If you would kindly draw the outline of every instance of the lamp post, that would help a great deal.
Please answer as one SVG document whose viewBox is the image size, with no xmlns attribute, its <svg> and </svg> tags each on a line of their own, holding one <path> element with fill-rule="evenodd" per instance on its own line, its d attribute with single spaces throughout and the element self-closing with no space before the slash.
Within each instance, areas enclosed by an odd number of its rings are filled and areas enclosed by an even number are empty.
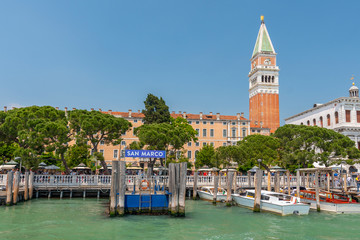
<svg viewBox="0 0 360 240">
<path fill-rule="evenodd" d="M 20 163 L 20 168 L 19 169 L 21 175 L 21 173 L 22 161 L 20 160 L 22 160 L 21 157 L 16 157 L 13 159 L 17 161 L 18 159 Z"/>
<path fill-rule="evenodd" d="M 261 165 L 262 159 L 257 159 L 257 161 L 259 164 L 259 168 L 261 168 Z"/>
<path fill-rule="evenodd" d="M 341 161 L 341 167 L 340 176 L 341 182 L 340 180 L 342 192 L 344 192 L 344 181 L 346 181 L 346 177 L 344 180 L 343 175 L 342 165 L 344 165 L 347 163 L 345 161 Z"/>
</svg>

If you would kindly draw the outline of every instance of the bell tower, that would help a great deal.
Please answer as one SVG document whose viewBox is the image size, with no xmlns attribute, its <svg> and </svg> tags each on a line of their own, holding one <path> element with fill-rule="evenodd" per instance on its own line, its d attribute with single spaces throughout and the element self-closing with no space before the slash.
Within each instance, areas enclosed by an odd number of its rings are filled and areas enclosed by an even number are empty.
<svg viewBox="0 0 360 240">
<path fill-rule="evenodd" d="M 279 112 L 279 81 L 278 77 L 279 73 L 279 68 L 276 64 L 276 54 L 264 21 L 264 17 L 261 15 L 261 23 L 256 42 L 251 59 L 251 70 L 248 75 L 249 79 L 249 106 L 250 126 L 254 128 L 269 128 L 272 134 L 280 125 Z"/>
</svg>

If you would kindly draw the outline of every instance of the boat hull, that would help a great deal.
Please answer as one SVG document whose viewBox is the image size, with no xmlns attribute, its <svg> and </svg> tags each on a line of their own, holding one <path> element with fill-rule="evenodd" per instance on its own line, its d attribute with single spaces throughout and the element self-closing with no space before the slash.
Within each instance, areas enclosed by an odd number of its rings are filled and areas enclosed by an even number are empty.
<svg viewBox="0 0 360 240">
<path fill-rule="evenodd" d="M 198 192 L 200 199 L 209 201 L 213 201 L 213 195 L 209 193 L 202 191 L 198 191 Z M 226 195 L 218 194 L 217 195 L 216 201 L 219 202 L 225 202 L 227 197 Z"/>
<path fill-rule="evenodd" d="M 310 206 L 307 204 L 302 204 L 302 203 L 283 205 L 275 204 L 271 203 L 261 200 L 260 203 L 260 208 L 262 211 L 266 211 L 282 215 L 283 216 L 296 214 L 299 215 L 307 215 L 309 212 Z M 233 199 L 238 205 L 245 206 L 245 207 L 253 209 L 254 205 L 254 199 L 252 198 L 247 197 L 243 196 L 236 196 L 232 195 Z"/>
<path fill-rule="evenodd" d="M 358 203 L 338 203 L 324 202 L 320 201 L 320 210 L 322 211 L 326 211 L 341 214 L 345 214 L 360 213 L 360 204 Z M 316 206 L 316 201 L 307 199 L 302 199 L 302 201 L 310 204 L 310 208 L 313 209 L 317 209 Z"/>
</svg>

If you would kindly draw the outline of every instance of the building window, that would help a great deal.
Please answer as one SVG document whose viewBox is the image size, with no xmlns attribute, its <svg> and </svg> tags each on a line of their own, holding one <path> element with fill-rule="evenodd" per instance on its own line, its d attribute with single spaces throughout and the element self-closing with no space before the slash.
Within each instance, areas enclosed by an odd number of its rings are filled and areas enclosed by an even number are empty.
<svg viewBox="0 0 360 240">
<path fill-rule="evenodd" d="M 321 117 L 319 118 L 320 124 L 320 126 L 323 127 L 323 117 Z"/>
<path fill-rule="evenodd" d="M 303 125 L 303 122 L 301 122 L 300 125 Z"/>
<path fill-rule="evenodd" d="M 203 129 L 203 137 L 206 137 L 207 135 L 207 129 Z"/>
<path fill-rule="evenodd" d="M 313 126 L 316 126 L 316 119 L 313 119 Z"/>
<path fill-rule="evenodd" d="M 233 142 L 232 145 L 235 146 L 236 144 L 236 142 Z"/>
<path fill-rule="evenodd" d="M 199 142 L 197 142 L 195 143 L 197 147 L 200 145 Z"/>
<path fill-rule="evenodd" d="M 137 123 L 139 121 L 135 119 L 134 122 L 135 123 Z"/>
<path fill-rule="evenodd" d="M 188 146 L 191 146 L 193 144 L 190 142 L 188 142 Z"/>
<path fill-rule="evenodd" d="M 223 125 L 227 125 L 227 124 L 224 120 Z"/>
<path fill-rule="evenodd" d="M 214 137 L 214 129 L 210 129 L 210 137 Z"/>
<path fill-rule="evenodd" d="M 236 129 L 234 128 L 232 128 L 232 137 L 236 137 Z"/>
<path fill-rule="evenodd" d="M 346 120 L 346 122 L 351 122 L 351 111 L 349 110 L 345 110 Z"/>
<path fill-rule="evenodd" d="M 235 125 L 237 123 L 233 122 L 232 121 L 232 125 Z"/>
<path fill-rule="evenodd" d="M 199 134 L 199 129 L 196 129 L 197 134 L 196 135 L 198 138 Z"/>
<path fill-rule="evenodd" d="M 214 143 L 212 142 L 209 144 L 212 146 L 214 146 Z"/>
<path fill-rule="evenodd" d="M 189 151 L 187 153 L 187 158 L 190 159 L 191 159 L 191 153 L 193 152 Z"/>
<path fill-rule="evenodd" d="M 327 116 L 327 126 L 330 126 L 331 125 L 331 121 L 329 113 Z"/>
<path fill-rule="evenodd" d="M 244 128 L 243 127 L 242 132 L 243 137 L 246 137 L 246 128 Z"/>
<path fill-rule="evenodd" d="M 357 123 L 360 123 L 360 111 L 357 111 Z"/>
<path fill-rule="evenodd" d="M 196 124 L 199 124 L 199 121 L 196 121 Z"/>
<path fill-rule="evenodd" d="M 210 125 L 214 125 L 214 122 L 212 121 L 211 120 Z"/>
<path fill-rule="evenodd" d="M 118 158 L 118 151 L 116 148 L 113 153 L 113 158 L 116 159 Z"/>
<path fill-rule="evenodd" d="M 101 140 L 100 143 L 100 145 L 104 145 L 104 140 Z"/>
<path fill-rule="evenodd" d="M 203 142 L 203 146 L 206 146 L 208 144 L 205 142 Z"/>
<path fill-rule="evenodd" d="M 122 140 L 121 145 L 125 146 L 127 144 L 125 143 L 127 142 L 123 141 Z"/>
<path fill-rule="evenodd" d="M 245 125 L 247 123 L 243 122 L 242 125 Z"/>
<path fill-rule="evenodd" d="M 227 137 L 227 130 L 225 129 L 223 129 L 223 137 Z"/>
<path fill-rule="evenodd" d="M 102 148 L 99 152 L 103 155 L 104 155 L 104 150 Z"/>
<path fill-rule="evenodd" d="M 203 121 L 203 124 L 206 125 L 208 123 L 205 121 Z"/>
<path fill-rule="evenodd" d="M 125 155 L 125 150 L 121 150 L 121 157 L 123 157 L 124 159 Z"/>
<path fill-rule="evenodd" d="M 192 121 L 188 121 L 188 124 L 192 124 Z"/>
<path fill-rule="evenodd" d="M 307 124 L 309 127 L 310 125 L 310 121 L 308 119 Z"/>
<path fill-rule="evenodd" d="M 338 124 L 339 122 L 339 118 L 337 110 L 335 113 L 335 123 Z"/>
<path fill-rule="evenodd" d="M 228 144 L 224 143 L 223 142 L 223 146 L 226 146 Z"/>
</svg>

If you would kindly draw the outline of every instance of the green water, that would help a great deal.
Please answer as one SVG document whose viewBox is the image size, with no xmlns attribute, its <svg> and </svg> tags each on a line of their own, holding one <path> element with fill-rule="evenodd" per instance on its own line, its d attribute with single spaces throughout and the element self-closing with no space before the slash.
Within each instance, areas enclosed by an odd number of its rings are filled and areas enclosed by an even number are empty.
<svg viewBox="0 0 360 240">
<path fill-rule="evenodd" d="M 54 199 L 37 199 L 12 207 L 0 207 L 0 239 L 101 239 L 360 239 L 360 215 L 340 215 L 312 212 L 307 216 L 291 216 L 283 217 L 267 213 L 254 213 L 250 210 L 238 207 L 227 207 L 222 204 L 215 206 L 208 202 L 202 201 L 186 201 L 186 218 L 174 218 L 167 216 L 128 216 L 121 218 L 109 218 L 105 213 L 107 200 L 85 199 L 58 200 Z"/>
</svg>

